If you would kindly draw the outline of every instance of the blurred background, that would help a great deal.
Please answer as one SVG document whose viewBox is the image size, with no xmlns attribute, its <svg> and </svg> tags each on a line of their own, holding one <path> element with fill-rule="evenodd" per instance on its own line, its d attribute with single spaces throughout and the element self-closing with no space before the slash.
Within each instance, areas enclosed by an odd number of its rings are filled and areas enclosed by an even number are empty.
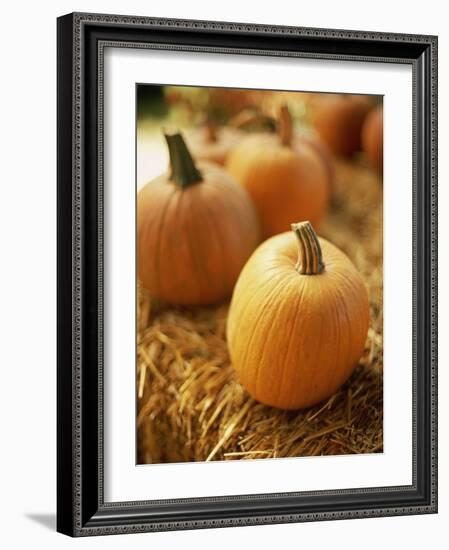
<svg viewBox="0 0 449 550">
<path fill-rule="evenodd" d="M 363 153 L 362 127 L 366 116 L 371 110 L 381 109 L 382 97 L 372 96 L 295 92 L 261 90 L 148 85 L 139 84 L 137 90 L 137 184 L 139 188 L 167 169 L 168 154 L 162 130 L 182 129 L 194 156 L 208 160 L 218 160 L 222 165 L 231 150 L 245 134 L 257 132 L 274 132 L 276 128 L 276 118 L 280 106 L 286 104 L 294 119 L 295 133 L 322 142 L 329 151 L 339 155 L 358 157 L 358 162 L 370 164 L 380 172 L 382 168 L 381 144 L 366 146 Z"/>
</svg>

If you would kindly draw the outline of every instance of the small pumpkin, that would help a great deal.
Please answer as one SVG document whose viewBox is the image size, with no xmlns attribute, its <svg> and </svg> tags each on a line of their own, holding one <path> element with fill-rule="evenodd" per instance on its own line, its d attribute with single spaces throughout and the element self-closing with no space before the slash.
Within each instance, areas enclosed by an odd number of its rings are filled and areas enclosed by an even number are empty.
<svg viewBox="0 0 449 550">
<path fill-rule="evenodd" d="M 319 94 L 315 99 L 312 110 L 312 122 L 322 141 L 327 144 L 331 151 L 336 154 L 345 156 L 349 156 L 361 149 L 361 130 L 364 120 L 372 106 L 372 100 L 366 96 L 362 96 L 347 94 Z"/>
<path fill-rule="evenodd" d="M 186 134 L 186 141 L 193 156 L 197 161 L 204 160 L 216 163 L 220 165 L 224 165 L 231 151 L 239 142 L 244 134 L 236 128 L 228 127 L 217 127 L 211 122 L 202 127 L 192 130 Z"/>
<path fill-rule="evenodd" d="M 377 106 L 367 116 L 362 129 L 362 147 L 368 158 L 374 167 L 381 173 L 383 166 L 383 110 L 382 106 Z"/>
<path fill-rule="evenodd" d="M 293 230 L 273 237 L 260 245 L 247 262 L 235 286 L 228 317 L 227 336 L 232 364 L 241 383 L 254 398 L 265 404 L 285 409 L 295 409 L 311 406 L 331 396 L 348 378 L 362 355 L 367 334 L 369 319 L 369 306 L 367 292 L 360 275 L 348 257 L 334 245 L 318 237 L 308 221 L 292 225 Z"/>
<path fill-rule="evenodd" d="M 267 238 L 271 236 L 288 230 L 292 222 L 297 219 L 308 219 L 315 225 L 319 225 L 327 210 L 329 195 L 328 175 L 322 160 L 314 148 L 304 141 L 293 139 L 292 119 L 286 106 L 280 110 L 278 134 L 261 133 L 249 136 L 240 142 L 230 155 L 226 166 L 229 172 L 248 192 L 254 201 L 260 217 L 263 237 Z"/>
<path fill-rule="evenodd" d="M 144 287 L 150 292 L 151 296 L 171 303 L 185 305 L 204 305 L 218 302 L 230 295 L 242 267 L 258 243 L 260 234 L 257 214 L 248 194 L 219 167 L 211 163 L 194 163 L 180 133 L 166 136 L 170 158 L 170 172 L 162 175 L 147 184 L 140 190 L 137 200 L 137 261 L 138 275 Z"/>
</svg>

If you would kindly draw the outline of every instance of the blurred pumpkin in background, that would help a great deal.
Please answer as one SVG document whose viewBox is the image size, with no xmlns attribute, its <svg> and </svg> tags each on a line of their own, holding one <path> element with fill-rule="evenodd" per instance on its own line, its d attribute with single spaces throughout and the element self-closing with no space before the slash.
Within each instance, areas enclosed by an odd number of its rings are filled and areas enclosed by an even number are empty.
<svg viewBox="0 0 449 550">
<path fill-rule="evenodd" d="M 273 118 L 265 115 L 258 108 L 246 108 L 229 118 L 226 125 L 219 125 L 211 119 L 210 112 L 206 117 L 206 121 L 201 127 L 189 129 L 186 133 L 186 141 L 194 157 L 198 160 L 207 160 L 221 165 L 225 165 L 227 159 L 232 151 L 240 141 L 249 132 L 259 132 L 274 131 L 276 126 Z"/>
<path fill-rule="evenodd" d="M 201 127 L 192 129 L 186 132 L 186 142 L 195 159 L 199 161 L 204 160 L 216 163 L 220 165 L 224 165 L 230 153 L 239 142 L 245 134 L 236 128 L 225 126 L 218 127 L 214 124 L 210 122 Z"/>
<path fill-rule="evenodd" d="M 361 131 L 364 120 L 372 106 L 372 99 L 366 96 L 345 94 L 317 94 L 313 102 L 311 117 L 313 125 L 321 139 L 329 148 L 334 153 L 338 155 L 349 156 L 361 149 Z"/>
<path fill-rule="evenodd" d="M 317 136 L 310 134 L 303 134 L 295 139 L 299 140 L 298 147 L 303 142 L 307 143 L 318 155 L 321 159 L 323 163 L 327 173 L 328 183 L 331 193 L 334 187 L 335 179 L 335 171 L 334 160 L 331 152 L 326 144 Z"/>
<path fill-rule="evenodd" d="M 374 167 L 381 173 L 383 166 L 383 108 L 380 104 L 368 114 L 364 122 L 362 130 L 362 147 L 368 158 Z"/>
<path fill-rule="evenodd" d="M 213 104 L 218 104 L 225 108 L 229 116 L 235 115 L 244 109 L 251 108 L 259 106 L 264 97 L 272 93 L 270 90 L 246 89 L 218 88 L 210 88 L 210 102 Z"/>
<path fill-rule="evenodd" d="M 196 166 L 181 134 L 165 135 L 170 157 L 170 171 L 147 183 L 139 192 L 137 199 L 137 228 L 138 236 L 137 259 L 138 277 L 151 296 L 173 304 L 188 305 L 203 305 L 217 303 L 229 296 L 244 264 L 260 240 L 259 224 L 256 211 L 247 192 L 219 167 L 211 163 L 200 162 Z"/>
<path fill-rule="evenodd" d="M 274 134 L 266 133 L 259 133 L 245 137 L 230 154 L 226 167 L 228 171 L 248 192 L 254 201 L 260 217 L 263 238 L 266 238 L 289 229 L 291 223 L 296 220 L 308 219 L 318 227 L 326 212 L 329 199 L 329 186 L 327 169 L 315 148 L 305 141 L 293 136 L 293 123 L 288 108 L 284 105 L 280 110 L 278 124 L 278 132 Z"/>
</svg>

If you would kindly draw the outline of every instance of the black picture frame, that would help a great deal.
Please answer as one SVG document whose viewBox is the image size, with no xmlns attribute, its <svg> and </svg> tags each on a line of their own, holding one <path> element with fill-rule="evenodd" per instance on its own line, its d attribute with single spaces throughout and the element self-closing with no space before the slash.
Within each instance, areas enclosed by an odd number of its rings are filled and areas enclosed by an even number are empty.
<svg viewBox="0 0 449 550">
<path fill-rule="evenodd" d="M 399 515 L 437 512 L 437 37 L 432 36 L 305 28 L 77 13 L 57 18 L 58 139 L 57 262 L 58 273 L 57 294 L 58 307 L 57 446 L 57 530 L 70 536 L 80 536 L 153 531 Z M 291 56 L 411 64 L 413 72 L 413 482 L 408 486 L 299 493 L 268 494 L 155 501 L 131 502 L 105 503 L 103 497 L 102 459 L 103 394 L 102 361 L 102 251 L 103 233 L 102 220 L 103 196 L 100 104 L 102 100 L 102 44 L 112 42 L 127 48 L 133 44 L 179 50 L 225 51 L 225 55 L 248 53 L 254 55 Z"/>
</svg>

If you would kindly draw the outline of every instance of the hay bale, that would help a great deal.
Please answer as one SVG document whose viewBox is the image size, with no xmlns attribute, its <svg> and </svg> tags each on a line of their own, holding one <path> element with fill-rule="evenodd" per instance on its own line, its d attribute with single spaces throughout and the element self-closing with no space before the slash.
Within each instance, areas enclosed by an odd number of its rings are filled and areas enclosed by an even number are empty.
<svg viewBox="0 0 449 550">
<path fill-rule="evenodd" d="M 228 304 L 212 308 L 173 308 L 154 303 L 144 289 L 139 289 L 137 367 L 138 416 L 138 463 L 151 463 L 267 458 L 383 452 L 383 419 L 382 216 L 382 187 L 376 175 L 359 161 L 355 163 L 339 161 L 336 167 L 335 201 L 320 233 L 345 251 L 361 272 L 369 291 L 371 312 L 370 326 L 363 356 L 349 381 L 326 401 L 308 409 L 297 411 L 283 411 L 260 404 L 251 398 L 237 380 L 230 362 L 226 342 L 225 330 Z"/>
</svg>

